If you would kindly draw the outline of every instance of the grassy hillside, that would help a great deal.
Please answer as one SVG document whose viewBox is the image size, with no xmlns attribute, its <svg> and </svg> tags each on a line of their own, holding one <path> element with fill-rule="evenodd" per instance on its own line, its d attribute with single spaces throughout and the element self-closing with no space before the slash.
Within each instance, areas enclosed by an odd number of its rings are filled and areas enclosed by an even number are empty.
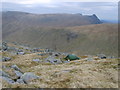
<svg viewBox="0 0 120 90">
<path fill-rule="evenodd" d="M 88 54 L 95 54 L 102 53 L 113 56 L 117 56 L 118 46 L 118 29 L 117 24 L 100 24 L 96 25 L 90 25 L 80 26 L 61 28 L 51 28 L 45 27 L 47 28 L 37 27 L 33 27 L 17 31 L 11 34 L 2 39 L 13 42 L 18 42 L 24 44 L 28 44 L 28 45 L 36 47 L 49 48 L 53 49 L 58 51 L 67 52 L 73 53 L 81 55 Z"/>
<path fill-rule="evenodd" d="M 3 19 L 2 23 L 3 33 L 3 37 L 4 37 L 11 33 L 21 30 L 26 29 L 32 27 L 61 27 L 76 26 L 84 25 L 95 24 L 100 24 L 101 22 L 97 17 L 97 16 L 93 14 L 94 15 L 84 16 L 86 15 L 76 14 L 34 14 L 22 12 L 10 11 L 6 12 L 3 12 L 2 15 L 2 19 Z"/>
<path fill-rule="evenodd" d="M 81 58 L 79 60 L 75 60 L 64 62 L 63 61 L 67 61 L 63 58 L 67 56 L 62 53 L 64 52 L 51 52 L 53 53 L 52 55 L 48 52 L 39 52 L 33 53 L 31 48 L 26 49 L 26 47 L 12 43 L 7 43 L 7 46 L 12 48 L 14 49 L 9 49 L 6 51 L 0 52 L 0 56 L 2 54 L 3 57 L 9 57 L 12 59 L 10 60 L 9 60 L 1 62 L 0 63 L 2 63 L 2 71 L 4 72 L 2 75 L 5 78 L 0 78 L 2 79 L 2 87 L 5 88 L 15 88 L 18 90 L 18 88 L 118 88 L 118 83 L 119 85 L 118 78 L 118 69 L 119 71 L 118 60 L 120 59 L 112 58 L 107 58 L 102 59 L 94 55 L 92 57 L 91 55 L 85 56 L 87 55 L 79 56 L 79 55 L 77 56 Z M 35 76 L 32 76 L 24 77 L 26 73 L 28 73 L 29 72 L 33 73 L 36 75 L 40 77 L 41 78 L 32 78 Z M 15 52 L 18 52 L 17 49 L 22 50 L 26 53 L 23 55 L 16 55 Z M 52 60 L 55 60 L 53 59 L 62 61 L 61 63 L 57 63 L 56 61 L 54 62 L 55 63 L 46 61 L 46 59 L 52 57 L 52 58 L 48 60 L 54 61 Z M 6 80 L 5 77 L 8 77 L 8 75 L 10 76 L 9 79 L 13 80 L 14 83 L 11 83 Z M 15 74 L 16 69 L 19 73 Z M 22 82 L 18 82 L 21 78 Z M 28 83 L 26 83 L 26 79 L 28 79 Z M 55 54 L 55 53 L 59 55 L 57 57 Z M 35 61 L 35 59 L 39 60 L 40 61 Z M 21 71 L 22 75 L 19 74 Z M 17 70 L 15 67 L 15 66 L 17 66 Z M 24 79 L 22 78 L 23 76 L 24 78 Z M 22 49 L 20 48 L 23 47 Z M 29 54 L 28 52 L 29 50 Z"/>
</svg>

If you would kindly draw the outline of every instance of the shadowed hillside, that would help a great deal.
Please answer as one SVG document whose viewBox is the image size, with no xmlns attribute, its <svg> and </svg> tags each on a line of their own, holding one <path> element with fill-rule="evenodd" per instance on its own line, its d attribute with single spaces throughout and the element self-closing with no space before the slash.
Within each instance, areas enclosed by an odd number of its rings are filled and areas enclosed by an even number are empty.
<svg viewBox="0 0 120 90">
<path fill-rule="evenodd" d="M 33 27 L 29 28 L 18 31 L 11 34 L 4 38 L 5 40 L 13 42 L 18 42 L 23 44 L 27 44 L 31 46 L 46 48 L 50 48 L 58 51 L 67 52 L 73 53 L 81 55 L 82 54 L 94 54 L 103 53 L 109 55 L 113 55 L 117 56 L 118 44 L 118 37 L 117 24 L 99 24 L 97 25 L 78 26 L 73 27 L 59 28 L 51 28 Z"/>
</svg>

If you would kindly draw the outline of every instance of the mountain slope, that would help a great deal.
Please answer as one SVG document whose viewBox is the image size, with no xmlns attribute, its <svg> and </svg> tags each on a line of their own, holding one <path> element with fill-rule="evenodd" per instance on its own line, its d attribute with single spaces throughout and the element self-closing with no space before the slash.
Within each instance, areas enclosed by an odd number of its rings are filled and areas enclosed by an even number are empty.
<svg viewBox="0 0 120 90">
<path fill-rule="evenodd" d="M 90 16 L 86 16 L 79 14 L 34 14 L 22 12 L 13 11 L 9 11 L 7 12 L 3 12 L 2 15 L 3 23 L 2 21 L 3 25 L 2 23 L 3 31 L 3 37 L 4 37 L 11 33 L 15 32 L 19 30 L 27 29 L 29 27 L 61 27 L 76 26 L 86 25 L 93 24 L 99 24 L 102 22 L 97 18 L 98 17 L 94 14 Z"/>
<path fill-rule="evenodd" d="M 32 46 L 46 48 L 50 48 L 58 51 L 74 53 L 81 55 L 88 54 L 93 54 L 104 53 L 104 54 L 117 56 L 118 46 L 118 33 L 117 24 L 97 24 L 99 25 L 95 25 L 77 26 L 73 27 L 59 28 L 51 28 L 33 27 L 29 28 L 18 31 L 11 34 L 4 38 L 4 40 L 10 41 L 13 42 L 18 42 L 23 44 L 27 44 Z"/>
</svg>

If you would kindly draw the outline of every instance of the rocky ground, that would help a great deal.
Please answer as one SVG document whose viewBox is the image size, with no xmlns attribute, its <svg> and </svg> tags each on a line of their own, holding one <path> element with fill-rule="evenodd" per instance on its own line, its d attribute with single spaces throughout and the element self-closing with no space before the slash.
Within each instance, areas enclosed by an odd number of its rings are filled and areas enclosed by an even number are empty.
<svg viewBox="0 0 120 90">
<path fill-rule="evenodd" d="M 112 56 L 105 56 L 104 54 L 92 55 L 88 55 L 80 56 L 76 55 L 81 59 L 77 60 L 68 60 L 64 59 L 69 53 L 56 52 L 52 50 L 48 49 L 36 48 L 31 48 L 27 46 L 19 45 L 15 43 L 9 43 L 3 42 L 3 43 L 0 54 L 2 55 L 2 58 L 0 59 L 0 63 L 2 63 L 2 68 L 0 71 L 0 77 L 2 80 L 2 87 L 5 88 L 118 88 L 118 69 L 119 71 L 118 64 L 118 59 Z"/>
</svg>

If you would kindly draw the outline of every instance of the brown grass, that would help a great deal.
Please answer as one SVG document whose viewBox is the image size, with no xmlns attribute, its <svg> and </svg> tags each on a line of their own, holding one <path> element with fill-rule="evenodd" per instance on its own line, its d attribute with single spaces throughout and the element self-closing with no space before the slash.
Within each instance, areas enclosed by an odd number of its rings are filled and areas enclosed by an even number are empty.
<svg viewBox="0 0 120 90">
<path fill-rule="evenodd" d="M 22 70 L 24 72 L 33 72 L 41 77 L 40 79 L 34 81 L 28 85 L 17 84 L 13 85 L 8 84 L 4 82 L 3 85 L 3 87 L 22 88 L 59 88 L 118 88 L 118 73 L 117 68 L 118 63 L 117 60 L 112 59 L 110 60 L 98 60 L 88 61 L 82 60 L 72 61 L 69 63 L 65 64 L 53 65 L 49 64 L 39 63 L 32 62 L 32 58 L 36 55 L 34 54 L 29 54 L 25 55 L 17 56 L 14 60 L 6 62 L 3 62 L 3 65 L 9 66 L 15 64 L 19 66 Z M 5 71 L 11 75 L 11 71 Z"/>
</svg>

